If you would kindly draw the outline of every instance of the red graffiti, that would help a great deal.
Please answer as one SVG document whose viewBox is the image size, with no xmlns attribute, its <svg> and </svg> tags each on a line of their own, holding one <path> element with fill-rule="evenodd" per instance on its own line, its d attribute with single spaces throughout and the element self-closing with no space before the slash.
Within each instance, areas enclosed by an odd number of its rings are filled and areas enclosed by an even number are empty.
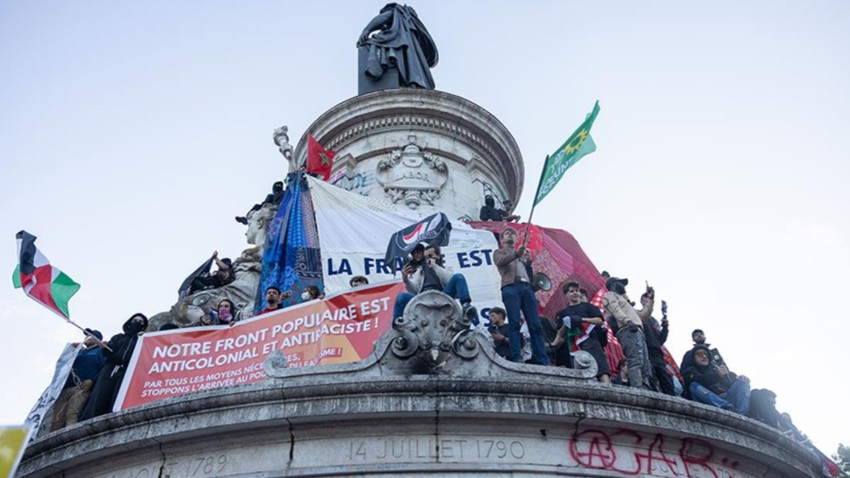
<svg viewBox="0 0 850 478">
<path fill-rule="evenodd" d="M 610 470 L 631 476 L 645 474 L 650 474 L 654 476 L 691 477 L 695 476 L 720 478 L 721 474 L 730 477 L 734 476 L 730 471 L 720 470 L 716 466 L 738 468 L 739 462 L 724 457 L 716 463 L 712 461 L 715 454 L 711 444 L 703 440 L 692 438 L 670 438 L 660 433 L 653 435 L 645 435 L 630 429 L 622 429 L 611 432 L 595 429 L 586 429 L 574 434 L 569 441 L 569 451 L 571 456 L 580 467 Z M 670 455 L 671 451 L 675 449 L 678 441 L 678 454 Z"/>
<path fill-rule="evenodd" d="M 708 443 L 699 439 L 689 438 L 682 439 L 679 455 L 682 460 L 687 476 L 691 478 L 691 466 L 696 466 L 704 469 L 712 474 L 716 478 L 718 478 L 718 475 L 708 461 L 713 456 L 714 452 L 712 446 Z"/>
<path fill-rule="evenodd" d="M 570 452 L 574 460 L 585 467 L 592 468 L 610 469 L 616 457 L 610 440 L 604 432 L 597 430 L 585 430 L 587 431 L 575 434 L 570 443 Z M 600 442 L 605 442 L 605 450 L 602 449 Z"/>
</svg>

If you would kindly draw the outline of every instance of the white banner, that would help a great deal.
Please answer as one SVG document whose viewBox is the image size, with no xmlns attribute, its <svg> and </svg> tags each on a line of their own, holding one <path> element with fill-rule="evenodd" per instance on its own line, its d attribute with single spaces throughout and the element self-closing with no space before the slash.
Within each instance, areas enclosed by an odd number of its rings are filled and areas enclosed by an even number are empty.
<svg viewBox="0 0 850 478">
<path fill-rule="evenodd" d="M 319 233 L 325 293 L 330 294 L 350 289 L 349 281 L 353 276 L 362 275 L 367 277 L 371 283 L 402 278 L 399 270 L 394 277 L 384 260 L 390 236 L 397 231 L 438 211 L 430 208 L 415 211 L 387 202 L 351 193 L 312 177 L 308 179 Z M 488 231 L 473 229 L 459 220 L 453 220 L 450 244 L 442 249 L 445 267 L 456 273 L 463 274 L 468 284 L 473 305 L 477 306 L 480 315 L 491 307 L 501 306 L 500 277 L 493 261 L 493 253 L 498 247 L 494 235 Z"/>
<path fill-rule="evenodd" d="M 57 362 L 52 381 L 40 397 L 29 413 L 24 425 L 30 427 L 33 431 L 32 439 L 34 439 L 43 432 L 42 424 L 49 430 L 50 423 L 43 420 L 63 389 L 69 375 L 78 352 L 82 346 L 76 348 L 70 344 L 66 344 Z"/>
</svg>

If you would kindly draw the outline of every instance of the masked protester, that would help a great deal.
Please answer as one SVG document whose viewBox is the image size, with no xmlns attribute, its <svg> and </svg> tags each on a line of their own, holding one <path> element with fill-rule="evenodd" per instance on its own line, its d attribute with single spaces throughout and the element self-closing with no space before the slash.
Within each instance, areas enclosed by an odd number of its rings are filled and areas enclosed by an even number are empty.
<svg viewBox="0 0 850 478">
<path fill-rule="evenodd" d="M 520 215 L 509 215 L 507 211 L 503 209 L 495 207 L 495 199 L 489 194 L 485 196 L 485 205 L 480 209 L 479 219 L 482 221 L 514 221 L 519 219 Z"/>
<path fill-rule="evenodd" d="M 312 300 L 319 299 L 323 298 L 323 295 L 319 291 L 318 287 L 314 285 L 308 285 L 302 293 L 301 296 L 301 302 L 307 302 Z"/>
<path fill-rule="evenodd" d="M 111 351 L 104 349 L 103 353 L 106 358 L 106 363 L 101 369 L 90 397 L 80 416 L 80 420 L 92 418 L 111 412 L 130 360 L 139 337 L 148 325 L 148 319 L 144 314 L 136 313 L 123 324 L 123 333 L 113 336 L 107 344 Z"/>
</svg>

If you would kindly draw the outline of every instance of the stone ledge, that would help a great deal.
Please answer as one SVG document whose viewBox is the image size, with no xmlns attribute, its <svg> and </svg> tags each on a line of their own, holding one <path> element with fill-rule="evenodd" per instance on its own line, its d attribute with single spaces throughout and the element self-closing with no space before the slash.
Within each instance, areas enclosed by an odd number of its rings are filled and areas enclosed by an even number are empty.
<svg viewBox="0 0 850 478">
<path fill-rule="evenodd" d="M 576 476 L 625 476 L 633 468 L 653 476 L 679 476 L 691 466 L 723 471 L 731 476 L 754 477 L 807 476 L 820 465 L 812 453 L 770 427 L 730 412 L 647 391 L 596 383 L 594 361 L 578 360 L 588 368 L 573 370 L 509 363 L 494 354 L 488 340 L 468 330 L 456 302 L 439 292 L 427 292 L 414 298 L 402 319 L 376 343 L 373 353 L 361 362 L 303 369 L 285 369 L 277 357 L 266 360 L 267 381 L 171 398 L 91 420 L 53 433 L 31 444 L 20 468 L 19 477 L 76 476 L 197 476 L 198 470 L 222 468 L 215 476 L 278 476 L 377 475 L 393 470 L 412 474 L 449 476 L 453 473 L 513 473 Z"/>
</svg>

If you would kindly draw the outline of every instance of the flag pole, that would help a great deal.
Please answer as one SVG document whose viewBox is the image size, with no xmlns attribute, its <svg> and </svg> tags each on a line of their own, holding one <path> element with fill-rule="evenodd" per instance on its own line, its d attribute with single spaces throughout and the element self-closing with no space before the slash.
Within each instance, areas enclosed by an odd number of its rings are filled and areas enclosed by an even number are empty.
<svg viewBox="0 0 850 478">
<path fill-rule="evenodd" d="M 547 153 L 544 163 L 543 167 L 541 171 L 541 175 L 539 180 L 537 189 L 535 193 L 534 199 L 530 213 L 527 221 L 526 228 L 524 235 L 523 240 L 520 246 L 521 248 L 525 247 L 529 233 L 533 215 L 534 210 L 536 206 L 537 200 L 537 196 L 545 174 L 547 164 L 549 159 L 549 155 Z"/>
<path fill-rule="evenodd" d="M 110 352 L 114 351 L 110 348 L 103 342 L 94 335 L 90 333 L 82 327 L 69 319 L 66 319 L 67 322 L 82 331 L 86 336 L 91 337 L 102 347 Z"/>
</svg>

